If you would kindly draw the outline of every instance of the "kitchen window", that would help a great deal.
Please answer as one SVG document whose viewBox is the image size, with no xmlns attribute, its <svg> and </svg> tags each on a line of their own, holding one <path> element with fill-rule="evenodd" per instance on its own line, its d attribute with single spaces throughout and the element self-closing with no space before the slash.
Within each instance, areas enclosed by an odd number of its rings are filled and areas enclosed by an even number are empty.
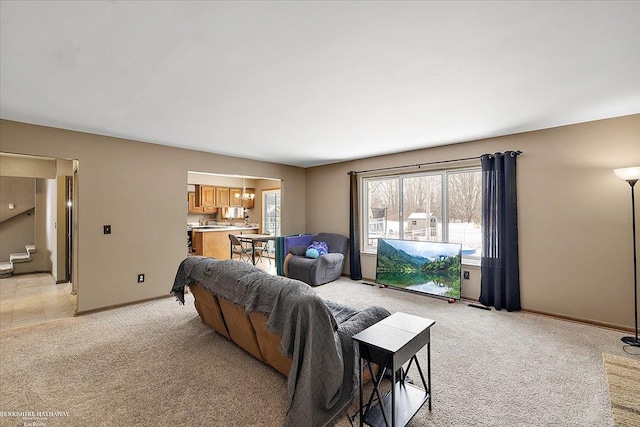
<svg viewBox="0 0 640 427">
<path fill-rule="evenodd" d="M 461 243 L 463 251 L 463 260 L 467 263 L 479 263 L 482 245 L 481 222 L 482 188 L 481 168 L 473 168 L 365 178 L 363 179 L 364 213 L 364 227 L 363 252 L 376 253 L 377 238 L 383 238 Z"/>
</svg>

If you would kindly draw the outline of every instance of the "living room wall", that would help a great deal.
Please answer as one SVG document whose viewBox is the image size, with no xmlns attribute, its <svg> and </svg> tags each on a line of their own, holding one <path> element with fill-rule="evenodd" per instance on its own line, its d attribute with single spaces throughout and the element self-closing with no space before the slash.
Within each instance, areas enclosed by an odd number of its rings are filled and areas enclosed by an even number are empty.
<svg viewBox="0 0 640 427">
<path fill-rule="evenodd" d="M 633 325 L 633 277 L 629 186 L 613 174 L 613 168 L 640 164 L 640 114 L 582 124 L 304 169 L 53 128 L 0 120 L 0 151 L 79 160 L 77 279 L 79 287 L 78 308 L 80 312 L 167 295 L 177 268 L 184 255 L 185 226 L 184 195 L 189 170 L 228 174 L 240 174 L 282 179 L 282 209 L 283 233 L 332 231 L 348 235 L 348 216 L 349 202 L 348 171 L 475 156 L 518 148 L 524 152 L 518 161 L 521 290 L 524 309 L 631 329 Z M 473 270 L 471 282 L 463 284 L 463 296 L 477 298 L 479 273 Z M 362 254 L 363 276 L 375 278 L 375 255 Z M 113 234 L 105 236 L 101 233 L 103 224 L 112 224 Z M 135 283 L 137 273 L 146 273 L 146 284 Z"/>
<path fill-rule="evenodd" d="M 520 268 L 521 274 L 521 299 L 523 309 L 618 327 L 633 328 L 633 273 L 630 187 L 613 174 L 613 168 L 640 165 L 640 114 L 587 123 L 365 159 L 307 169 L 306 211 L 308 232 L 332 231 L 348 235 L 349 217 L 349 171 L 479 156 L 483 154 L 511 150 L 523 150 L 517 164 Z M 479 294 L 479 271 L 474 270 L 471 281 L 463 283 L 463 296 L 476 299 Z M 375 278 L 375 254 L 363 254 L 361 258 L 364 278 Z"/>
<path fill-rule="evenodd" d="M 79 160 L 77 194 L 78 198 L 76 231 L 78 239 L 75 280 L 78 286 L 78 311 L 81 312 L 168 295 L 179 264 L 186 257 L 186 217 L 185 192 L 189 170 L 214 173 L 258 176 L 282 180 L 282 219 L 283 233 L 297 233 L 305 231 L 305 169 L 265 162 L 244 159 L 53 128 L 0 120 L 0 152 Z M 145 284 L 136 284 L 137 273 L 145 273 Z M 103 225 L 111 225 L 113 234 L 103 235 Z"/>
</svg>

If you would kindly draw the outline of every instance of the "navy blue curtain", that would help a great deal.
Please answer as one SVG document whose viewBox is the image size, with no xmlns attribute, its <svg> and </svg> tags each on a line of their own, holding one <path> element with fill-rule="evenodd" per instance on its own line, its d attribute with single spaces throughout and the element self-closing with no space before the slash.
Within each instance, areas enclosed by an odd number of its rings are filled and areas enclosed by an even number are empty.
<svg viewBox="0 0 640 427">
<path fill-rule="evenodd" d="M 483 188 L 482 215 L 483 247 L 481 274 L 481 289 L 479 301 L 486 306 L 492 306 L 499 310 L 515 311 L 521 309 L 520 300 L 517 213 L 516 169 L 516 159 L 519 152 L 508 151 L 504 153 L 486 154 L 481 156 Z"/>
<path fill-rule="evenodd" d="M 353 280 L 362 280 L 360 254 L 360 242 L 359 215 L 358 190 L 357 174 L 354 172 L 349 172 L 350 180 L 350 237 L 349 244 L 350 278 Z"/>
</svg>

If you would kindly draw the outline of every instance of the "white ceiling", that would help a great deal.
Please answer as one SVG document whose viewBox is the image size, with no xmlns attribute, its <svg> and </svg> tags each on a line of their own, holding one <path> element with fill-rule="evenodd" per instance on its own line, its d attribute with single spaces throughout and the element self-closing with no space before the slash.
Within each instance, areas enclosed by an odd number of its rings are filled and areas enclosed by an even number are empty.
<svg viewBox="0 0 640 427">
<path fill-rule="evenodd" d="M 0 1 L 0 118 L 305 167 L 631 114 L 640 112 L 640 2 L 546 1 L 493 2 L 275 1 L 266 2 L 126 1 Z"/>
</svg>

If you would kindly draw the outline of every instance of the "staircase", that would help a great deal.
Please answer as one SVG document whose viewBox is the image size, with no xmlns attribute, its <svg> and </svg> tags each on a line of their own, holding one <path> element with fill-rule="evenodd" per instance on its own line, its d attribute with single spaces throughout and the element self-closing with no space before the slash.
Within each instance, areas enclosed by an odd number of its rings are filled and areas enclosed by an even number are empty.
<svg viewBox="0 0 640 427">
<path fill-rule="evenodd" d="M 30 262 L 32 259 L 30 255 L 37 252 L 35 245 L 26 245 L 25 247 L 26 253 L 16 253 L 10 254 L 9 262 L 0 262 L 0 278 L 5 278 L 11 276 L 14 270 L 14 263 L 19 263 Z"/>
</svg>

